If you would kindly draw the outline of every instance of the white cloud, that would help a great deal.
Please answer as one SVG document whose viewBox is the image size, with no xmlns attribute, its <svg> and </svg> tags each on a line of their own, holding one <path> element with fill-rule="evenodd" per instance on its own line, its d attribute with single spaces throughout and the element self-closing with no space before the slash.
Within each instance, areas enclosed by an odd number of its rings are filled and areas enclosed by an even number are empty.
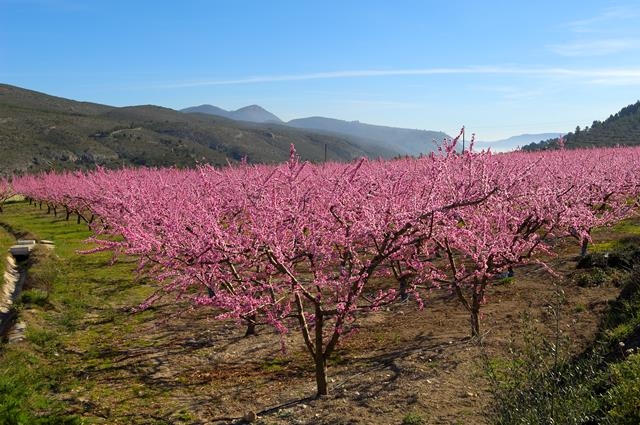
<svg viewBox="0 0 640 425">
<path fill-rule="evenodd" d="M 431 69 L 411 69 L 389 70 L 350 70 L 296 74 L 272 75 L 252 76 L 229 79 L 223 79 L 205 80 L 186 82 L 182 82 L 164 85 L 165 88 L 178 88 L 208 86 L 246 84 L 272 82 L 295 81 L 365 77 L 405 76 L 416 75 L 442 75 L 483 72 L 480 68 L 433 68 Z"/>
</svg>

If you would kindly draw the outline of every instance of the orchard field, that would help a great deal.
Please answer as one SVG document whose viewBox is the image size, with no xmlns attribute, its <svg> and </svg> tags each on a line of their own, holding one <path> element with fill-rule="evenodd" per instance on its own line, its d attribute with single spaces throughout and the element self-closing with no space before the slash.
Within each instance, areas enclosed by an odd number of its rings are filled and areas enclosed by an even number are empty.
<svg viewBox="0 0 640 425">
<path fill-rule="evenodd" d="M 19 177 L 3 184 L 3 199 L 17 192 L 27 200 L 7 202 L 1 217 L 4 228 L 15 236 L 55 240 L 55 253 L 40 251 L 35 256 L 19 317 L 27 323 L 26 340 L 8 345 L 3 353 L 3 386 L 21 379 L 9 365 L 31 372 L 26 388 L 17 388 L 6 414 L 21 412 L 34 418 L 65 417 L 71 423 L 229 423 L 244 420 L 267 424 L 312 423 L 322 424 L 519 423 L 517 418 L 540 416 L 540 423 L 587 423 L 595 418 L 627 419 L 628 393 L 623 402 L 616 400 L 616 365 L 637 364 L 637 307 L 633 305 L 638 227 L 636 221 L 640 168 L 640 149 L 628 148 L 494 155 L 488 152 L 456 154 L 454 141 L 435 154 L 417 159 L 314 164 L 300 162 L 292 146 L 290 162 L 277 166 L 241 165 L 227 168 L 108 170 Z M 630 297 L 622 315 L 615 313 L 621 288 Z M 571 388 L 568 376 L 585 378 Z"/>
</svg>

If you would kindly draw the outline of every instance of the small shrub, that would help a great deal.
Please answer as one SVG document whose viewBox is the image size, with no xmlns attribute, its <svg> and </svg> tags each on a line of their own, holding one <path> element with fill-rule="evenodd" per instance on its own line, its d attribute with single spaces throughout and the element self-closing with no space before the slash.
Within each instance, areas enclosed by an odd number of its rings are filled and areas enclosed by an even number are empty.
<svg viewBox="0 0 640 425">
<path fill-rule="evenodd" d="M 37 305 L 42 307 L 46 305 L 48 302 L 49 293 L 47 291 L 40 289 L 29 289 L 31 290 L 24 291 L 21 296 L 21 302 L 24 304 L 32 304 Z"/>
<path fill-rule="evenodd" d="M 605 395 L 609 404 L 608 417 L 613 423 L 625 425 L 626 424 L 640 424 L 640 383 L 638 380 L 640 376 L 640 354 L 632 354 L 625 361 L 611 366 L 611 378 L 614 384 Z"/>
<path fill-rule="evenodd" d="M 604 285 L 608 281 L 608 276 L 606 272 L 602 269 L 598 267 L 594 267 L 588 272 L 580 275 L 577 280 L 577 284 L 582 287 L 595 287 Z"/>
<path fill-rule="evenodd" d="M 576 267 L 579 269 L 604 268 L 608 266 L 608 259 L 606 254 L 597 252 L 595 253 L 591 253 L 584 256 L 580 258 Z"/>
<path fill-rule="evenodd" d="M 26 339 L 30 342 L 40 347 L 51 347 L 53 342 L 57 339 L 57 335 L 54 332 L 42 329 L 35 329 L 28 327 L 26 334 Z"/>
<path fill-rule="evenodd" d="M 66 415 L 64 412 L 65 408 L 61 403 L 44 395 L 51 390 L 50 384 L 46 382 L 45 377 L 55 377 L 61 372 L 52 369 L 40 362 L 38 356 L 26 351 L 8 349 L 0 354 L 0 424 L 7 425 L 79 425 L 83 422 L 79 417 Z"/>
<path fill-rule="evenodd" d="M 496 281 L 496 285 L 509 285 L 513 283 L 514 281 L 514 277 L 503 277 Z"/>
<path fill-rule="evenodd" d="M 598 357 L 587 357 L 578 361 L 572 361 L 566 348 L 570 342 L 558 333 L 550 338 L 545 337 L 526 314 L 523 318 L 525 327 L 521 337 L 516 337 L 513 341 L 522 339 L 521 343 L 512 345 L 509 356 L 502 358 L 489 358 L 483 354 L 483 361 L 486 374 L 490 381 L 494 399 L 489 415 L 493 423 L 504 425 L 509 424 L 541 424 L 557 423 L 578 425 L 589 421 L 598 407 L 598 399 L 593 393 L 591 384 L 602 379 L 595 366 L 600 361 Z M 562 302 L 562 295 L 558 292 L 553 314 L 558 316 L 559 306 Z"/>
<path fill-rule="evenodd" d="M 595 361 L 588 359 L 577 363 L 564 362 L 554 367 L 553 362 L 548 353 L 538 353 L 546 364 L 545 366 L 536 366 L 529 361 L 519 366 L 530 370 L 507 369 L 500 372 L 508 379 L 498 383 L 498 388 L 493 390 L 496 404 L 492 413 L 494 424 L 546 424 L 555 423 L 579 425 L 587 422 L 593 418 L 599 407 L 598 397 L 593 392 L 592 384 L 602 379 L 594 366 Z"/>
<path fill-rule="evenodd" d="M 425 421 L 420 414 L 413 412 L 408 414 L 402 419 L 401 425 L 421 425 L 425 424 Z"/>
<path fill-rule="evenodd" d="M 37 248 L 33 258 L 29 260 L 33 264 L 31 264 L 25 285 L 27 288 L 38 289 L 49 292 L 60 273 L 60 262 L 53 253 L 41 248 Z"/>
<path fill-rule="evenodd" d="M 293 417 L 294 415 L 292 411 L 290 410 L 279 410 L 277 414 L 278 418 L 285 419 L 289 419 Z"/>
<path fill-rule="evenodd" d="M 192 422 L 194 419 L 191 413 L 185 410 L 181 410 L 174 415 L 173 419 L 174 421 L 187 422 Z"/>
<path fill-rule="evenodd" d="M 634 328 L 632 324 L 626 323 L 622 323 L 609 330 L 605 333 L 605 337 L 607 341 L 613 344 L 616 344 L 626 339 L 633 332 Z"/>
</svg>

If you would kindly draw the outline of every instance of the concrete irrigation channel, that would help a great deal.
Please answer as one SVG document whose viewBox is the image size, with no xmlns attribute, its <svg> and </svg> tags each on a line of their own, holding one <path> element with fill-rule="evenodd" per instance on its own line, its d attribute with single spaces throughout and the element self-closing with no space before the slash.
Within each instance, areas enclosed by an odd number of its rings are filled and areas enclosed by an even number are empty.
<svg viewBox="0 0 640 425">
<path fill-rule="evenodd" d="M 5 271 L 0 292 L 0 338 L 5 339 L 9 342 L 14 342 L 24 339 L 25 324 L 17 320 L 17 313 L 14 304 L 20 295 L 27 273 L 27 260 L 38 243 L 34 240 L 18 240 L 16 244 L 9 248 L 9 253 L 5 261 Z M 48 246 L 53 246 L 50 241 L 41 241 L 41 244 Z"/>
</svg>

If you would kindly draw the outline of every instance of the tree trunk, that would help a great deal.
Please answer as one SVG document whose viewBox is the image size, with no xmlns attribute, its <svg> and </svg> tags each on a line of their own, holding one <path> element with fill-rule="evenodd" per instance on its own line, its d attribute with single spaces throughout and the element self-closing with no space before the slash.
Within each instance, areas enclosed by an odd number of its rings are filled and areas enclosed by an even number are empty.
<svg viewBox="0 0 640 425">
<path fill-rule="evenodd" d="M 65 221 L 69 221 L 69 219 L 71 212 L 69 208 L 67 207 L 65 207 Z"/>
<path fill-rule="evenodd" d="M 315 311 L 315 354 L 314 358 L 317 389 L 317 398 L 328 395 L 327 379 L 326 374 L 326 360 L 324 351 L 323 336 L 323 313 L 319 304 L 316 304 Z"/>
<path fill-rule="evenodd" d="M 471 313 L 470 321 L 471 325 L 471 336 L 472 338 L 479 337 L 480 333 L 479 313 L 480 312 L 474 309 Z"/>
<path fill-rule="evenodd" d="M 328 390 L 326 374 L 326 362 L 321 352 L 317 352 L 315 360 L 315 369 L 317 389 L 317 393 L 316 398 L 328 395 Z"/>
<path fill-rule="evenodd" d="M 403 276 L 400 278 L 399 287 L 400 297 L 401 301 L 405 301 L 408 299 L 409 295 L 407 292 L 408 282 L 409 276 Z"/>
<path fill-rule="evenodd" d="M 480 307 L 481 301 L 483 297 L 483 290 L 479 288 L 474 288 L 472 295 L 472 300 L 470 312 L 471 336 L 472 338 L 476 337 L 480 337 Z"/>
<path fill-rule="evenodd" d="M 253 314 L 246 319 L 247 325 L 246 331 L 244 337 L 253 336 L 257 335 L 256 330 L 256 316 L 257 315 Z"/>
<path fill-rule="evenodd" d="M 585 257 L 587 255 L 588 245 L 588 240 L 587 238 L 583 238 L 581 244 L 581 251 L 580 255 L 581 257 Z"/>
</svg>

